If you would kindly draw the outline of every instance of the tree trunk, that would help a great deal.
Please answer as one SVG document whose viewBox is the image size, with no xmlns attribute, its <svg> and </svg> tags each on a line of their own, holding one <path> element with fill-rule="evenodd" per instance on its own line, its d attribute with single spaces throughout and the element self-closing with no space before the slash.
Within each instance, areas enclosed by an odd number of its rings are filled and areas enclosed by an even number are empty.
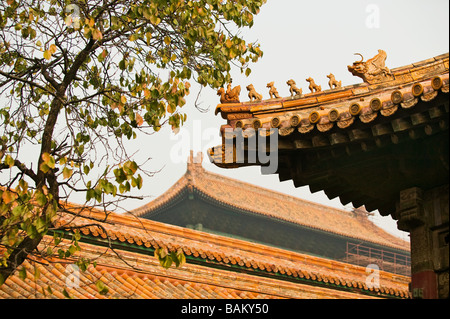
<svg viewBox="0 0 450 319">
<path fill-rule="evenodd" d="M 36 177 L 36 189 L 41 190 L 48 184 L 49 188 L 49 193 L 53 196 L 53 200 L 56 200 L 59 204 L 59 185 L 56 179 L 55 172 L 52 170 L 46 173 L 40 170 L 39 168 L 43 160 L 42 155 L 45 153 L 51 153 L 52 140 L 59 113 L 64 106 L 65 92 L 76 76 L 79 69 L 91 52 L 98 48 L 99 43 L 91 39 L 86 46 L 77 56 L 72 66 L 64 78 L 62 83 L 59 84 L 54 81 L 51 81 L 52 86 L 56 89 L 56 96 L 53 100 L 50 106 L 50 111 L 43 131 L 41 150 L 39 155 L 37 172 Z M 5 281 L 27 258 L 27 256 L 37 248 L 43 237 L 44 236 L 38 236 L 34 238 L 27 236 L 23 240 L 7 259 L 7 266 L 0 267 L 1 278 Z"/>
<path fill-rule="evenodd" d="M 27 236 L 11 254 L 8 259 L 8 263 L 6 267 L 0 267 L 0 277 L 5 281 L 17 268 L 19 266 L 25 261 L 30 253 L 36 249 L 42 239 L 41 235 L 33 239 Z"/>
</svg>

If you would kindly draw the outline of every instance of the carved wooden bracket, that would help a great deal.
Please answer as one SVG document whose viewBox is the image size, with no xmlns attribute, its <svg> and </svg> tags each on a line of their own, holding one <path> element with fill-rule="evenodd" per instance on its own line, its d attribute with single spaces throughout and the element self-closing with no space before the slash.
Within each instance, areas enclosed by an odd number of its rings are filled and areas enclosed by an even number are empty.
<svg viewBox="0 0 450 319">
<path fill-rule="evenodd" d="M 404 190 L 400 192 L 400 199 L 398 203 L 398 207 L 396 212 L 396 216 L 398 219 L 398 227 L 400 230 L 409 231 L 414 228 L 425 223 L 425 219 L 424 212 L 422 204 L 423 200 L 422 189 L 415 187 Z"/>
</svg>

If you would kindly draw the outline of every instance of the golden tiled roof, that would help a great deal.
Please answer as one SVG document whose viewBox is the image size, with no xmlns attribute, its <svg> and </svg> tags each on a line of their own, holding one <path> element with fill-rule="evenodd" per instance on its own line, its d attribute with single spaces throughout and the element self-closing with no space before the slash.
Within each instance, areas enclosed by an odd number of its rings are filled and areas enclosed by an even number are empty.
<svg viewBox="0 0 450 319">
<path fill-rule="evenodd" d="M 170 277 L 158 276 L 148 273 L 128 271 L 118 268 L 104 267 L 106 266 L 89 267 L 86 272 L 81 272 L 79 277 L 80 283 L 79 287 L 67 286 L 65 280 L 67 273 L 68 265 L 61 263 L 56 263 L 45 266 L 26 261 L 24 265 L 28 275 L 24 280 L 16 275 L 11 277 L 0 289 L 0 298 L 4 299 L 9 298 L 41 299 L 46 298 L 54 298 L 63 299 L 68 297 L 76 299 L 108 299 L 112 298 L 129 299 L 220 299 L 265 299 L 274 298 L 269 294 L 261 293 L 217 286 L 209 284 L 185 281 Z M 100 279 L 108 289 L 108 294 L 101 294 L 95 284 Z M 37 267 L 39 274 L 39 278 L 33 278 Z M 65 288 L 67 295 L 62 292 Z"/>
<path fill-rule="evenodd" d="M 220 103 L 215 110 L 228 122 L 221 127 L 222 144 L 210 149 L 207 154 L 214 164 L 222 168 L 234 168 L 251 165 L 262 165 L 251 158 L 249 150 L 242 161 L 238 162 L 234 158 L 236 153 L 230 145 L 234 147 L 244 139 L 255 136 L 255 129 L 267 129 L 257 132 L 261 135 L 277 134 L 278 146 L 277 173 L 281 181 L 292 180 L 296 187 L 308 186 L 312 192 L 323 191 L 330 199 L 337 198 L 345 205 L 352 202 L 355 207 L 364 206 L 369 211 L 377 210 L 383 216 L 391 215 L 395 220 L 396 203 L 400 191 L 409 187 L 428 189 L 445 184 L 448 179 L 448 166 L 438 153 L 444 153 L 448 147 L 448 131 L 449 53 L 443 54 L 432 58 L 389 70 L 383 63 L 387 53 L 379 49 L 379 54 L 365 62 L 358 61 L 348 68 L 353 74 L 363 78 L 364 83 L 333 88 L 308 94 L 242 103 Z M 433 156 L 419 156 L 434 152 Z M 386 183 L 384 187 L 379 187 L 379 183 Z M 427 169 L 419 168 L 418 163 Z M 386 162 L 390 168 L 386 169 Z"/>
<path fill-rule="evenodd" d="M 191 192 L 195 191 L 214 201 L 219 205 L 224 205 L 229 208 L 244 211 L 279 220 L 347 237 L 366 241 L 403 250 L 409 251 L 409 243 L 386 232 L 371 222 L 366 216 L 361 213 L 347 211 L 318 204 L 254 185 L 245 182 L 209 172 L 202 168 L 201 160 L 197 160 L 196 164 L 192 162 L 192 156 L 191 161 L 185 174 L 164 194 L 147 204 L 132 211 L 136 215 L 142 217 L 151 215 L 168 205 L 187 191 Z"/>
<path fill-rule="evenodd" d="M 225 128 L 277 128 L 280 135 L 285 136 L 289 135 L 296 131 L 302 134 L 306 134 L 314 131 L 327 132 L 333 128 L 344 129 L 351 127 L 358 119 L 363 123 L 371 123 L 378 117 L 388 117 L 392 116 L 402 109 L 408 109 L 413 107 L 420 101 L 432 101 L 440 92 L 449 93 L 449 54 L 447 53 L 426 60 L 389 70 L 392 74 L 392 80 L 374 84 L 365 83 L 347 86 L 305 94 L 300 97 L 293 97 L 279 98 L 260 101 L 237 103 L 227 103 L 219 104 L 216 108 L 216 114 L 220 112 L 223 118 L 228 120 L 221 130 L 223 132 Z M 220 164 L 219 157 L 223 154 L 215 154 L 210 154 L 216 163 Z"/>
<path fill-rule="evenodd" d="M 289 298 L 349 298 L 386 297 L 409 298 L 408 285 L 410 278 L 380 271 L 380 286 L 372 289 L 366 285 L 367 274 L 365 268 L 239 240 L 237 240 L 120 214 L 109 213 L 107 222 L 100 222 L 101 228 L 92 225 L 82 228 L 81 257 L 96 258 L 97 267 L 90 266 L 86 272 L 80 272 L 78 286 L 67 287 L 67 268 L 71 261 L 55 258 L 50 261 L 26 262 L 27 276 L 23 281 L 17 272 L 0 287 L 0 298 L 65 298 L 64 291 L 74 298 Z M 153 256 L 154 249 L 164 247 L 170 251 L 182 249 L 187 257 L 187 263 L 181 267 L 162 268 Z M 100 220 L 104 217 L 104 213 L 91 210 L 73 220 L 73 216 L 62 215 L 55 223 L 59 226 L 69 225 L 76 226 L 92 224 L 94 218 Z M 109 290 L 106 295 L 99 294 L 96 284 L 100 279 Z M 39 276 L 34 275 L 37 266 Z"/>
</svg>

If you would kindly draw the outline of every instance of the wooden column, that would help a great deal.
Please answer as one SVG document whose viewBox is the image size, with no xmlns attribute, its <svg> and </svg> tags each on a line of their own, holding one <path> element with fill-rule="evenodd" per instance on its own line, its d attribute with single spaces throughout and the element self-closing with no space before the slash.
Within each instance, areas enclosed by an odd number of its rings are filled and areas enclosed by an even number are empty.
<svg viewBox="0 0 450 319">
<path fill-rule="evenodd" d="M 449 205 L 448 184 L 431 190 L 425 191 L 418 188 L 410 188 L 400 192 L 400 198 L 397 204 L 396 216 L 398 220 L 398 228 L 402 230 L 410 232 L 411 252 L 411 290 L 413 298 L 433 299 L 442 298 L 449 298 L 449 249 L 448 245 L 449 227 Z"/>
</svg>

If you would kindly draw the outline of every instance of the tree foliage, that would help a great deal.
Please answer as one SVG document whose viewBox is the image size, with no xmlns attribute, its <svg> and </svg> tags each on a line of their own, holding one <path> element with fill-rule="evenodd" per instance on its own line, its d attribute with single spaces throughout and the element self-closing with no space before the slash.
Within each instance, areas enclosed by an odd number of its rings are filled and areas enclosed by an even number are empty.
<svg viewBox="0 0 450 319">
<path fill-rule="evenodd" d="M 57 253 L 61 257 L 71 257 L 78 250 L 76 230 L 71 248 L 65 250 L 57 249 L 37 250 L 40 241 L 49 231 L 56 235 L 58 229 L 53 221 L 62 213 L 74 213 L 64 208 L 64 203 L 72 192 L 85 192 L 86 206 L 101 205 L 107 210 L 107 199 L 125 199 L 133 188 L 141 188 L 143 181 L 141 165 L 135 162 L 126 152 L 125 141 L 136 138 L 138 133 L 153 133 L 166 123 L 175 129 L 187 120 L 181 110 L 190 91 L 191 81 L 216 89 L 230 81 L 230 72 L 233 64 L 249 75 L 248 62 L 255 62 L 263 55 L 257 44 L 247 42 L 238 35 L 239 28 L 252 26 L 254 16 L 266 0 L 20 0 L 7 0 L 0 3 L 0 205 L 0 280 L 4 280 L 27 258 L 35 254 L 42 259 Z M 158 252 L 158 256 L 164 265 L 171 265 L 170 252 Z M 175 263 L 179 264 L 184 259 L 175 251 Z M 93 169 L 101 167 L 100 173 L 94 174 Z"/>
</svg>

